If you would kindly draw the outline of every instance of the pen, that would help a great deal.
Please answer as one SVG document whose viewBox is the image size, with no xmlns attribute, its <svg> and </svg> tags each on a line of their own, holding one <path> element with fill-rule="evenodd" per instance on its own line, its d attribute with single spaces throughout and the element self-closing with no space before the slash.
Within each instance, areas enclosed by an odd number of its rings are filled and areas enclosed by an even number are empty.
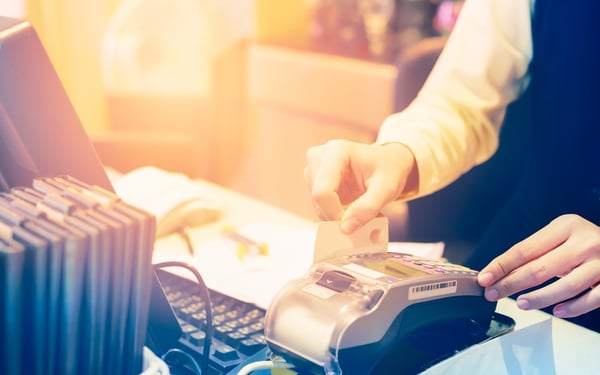
<svg viewBox="0 0 600 375">
<path fill-rule="evenodd" d="M 245 256 L 249 255 L 250 256 L 262 255 L 264 256 L 268 255 L 268 245 L 262 242 L 258 242 L 238 232 L 234 227 L 230 226 L 225 226 L 222 231 L 223 235 L 227 238 L 233 240 L 236 244 L 236 252 L 239 259 L 243 260 Z"/>
<path fill-rule="evenodd" d="M 186 249 L 188 253 L 192 256 L 194 256 L 194 248 L 192 242 L 188 233 L 185 226 L 177 230 L 177 232 L 184 241 L 186 245 Z"/>
</svg>

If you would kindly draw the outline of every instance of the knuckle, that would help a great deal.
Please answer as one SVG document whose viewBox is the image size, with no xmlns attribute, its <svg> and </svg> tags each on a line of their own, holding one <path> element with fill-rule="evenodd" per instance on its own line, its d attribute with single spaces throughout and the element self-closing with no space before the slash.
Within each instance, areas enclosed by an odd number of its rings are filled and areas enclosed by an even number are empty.
<svg viewBox="0 0 600 375">
<path fill-rule="evenodd" d="M 493 263 L 493 270 L 495 271 L 497 270 L 499 275 L 506 275 L 511 270 L 508 270 L 502 259 L 496 259 Z"/>
<path fill-rule="evenodd" d="M 528 262 L 529 260 L 529 250 L 524 246 L 520 246 L 520 244 L 516 244 L 511 250 L 513 256 L 518 264 L 524 264 Z"/>
<path fill-rule="evenodd" d="M 600 237 L 600 227 L 591 229 L 595 232 L 584 235 L 581 239 L 579 246 L 580 249 L 583 249 L 584 254 L 591 259 L 600 259 L 600 241 L 598 240 Z"/>
<path fill-rule="evenodd" d="M 578 223 L 581 219 L 578 215 L 572 214 L 563 214 L 554 219 L 553 221 L 560 223 L 560 224 L 568 227 L 572 227 Z"/>
<path fill-rule="evenodd" d="M 323 146 L 319 145 L 320 146 L 312 146 L 307 149 L 306 154 L 306 159 L 309 161 L 314 159 L 318 157 L 321 153 Z"/>
<path fill-rule="evenodd" d="M 332 140 L 328 140 L 325 144 L 325 147 L 329 150 L 341 150 L 345 149 L 347 142 L 343 140 L 339 139 L 330 139 Z"/>
<path fill-rule="evenodd" d="M 574 214 L 565 214 L 558 216 L 558 218 L 556 219 L 568 222 L 574 222 L 578 220 L 578 216 Z"/>
<path fill-rule="evenodd" d="M 497 288 L 501 296 L 507 296 L 512 294 L 516 291 L 515 287 L 515 283 L 511 280 L 509 279 L 505 279 L 497 284 Z"/>
<path fill-rule="evenodd" d="M 513 267 L 509 265 L 508 254 L 506 253 L 496 258 L 492 262 L 492 269 L 494 273 L 498 276 L 503 276 L 507 275 L 513 271 Z M 522 264 L 522 257 L 519 253 L 518 249 L 513 249 L 510 255 L 516 260 L 517 264 Z"/>
<path fill-rule="evenodd" d="M 548 268 L 544 262 L 533 262 L 530 266 L 526 275 L 526 279 L 532 284 L 537 284 L 545 281 L 555 275 L 551 275 Z"/>
</svg>

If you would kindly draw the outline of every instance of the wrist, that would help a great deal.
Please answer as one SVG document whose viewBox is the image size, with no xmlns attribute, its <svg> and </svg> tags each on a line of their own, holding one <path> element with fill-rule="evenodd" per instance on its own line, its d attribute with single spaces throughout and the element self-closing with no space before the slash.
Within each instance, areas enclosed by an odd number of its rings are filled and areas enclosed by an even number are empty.
<svg viewBox="0 0 600 375">
<path fill-rule="evenodd" d="M 379 145 L 386 148 L 386 153 L 391 153 L 392 157 L 391 160 L 393 160 L 397 163 L 398 167 L 405 169 L 404 174 L 406 177 L 405 185 L 397 199 L 404 199 L 408 197 L 416 195 L 418 191 L 419 179 L 418 169 L 415 156 L 411 149 L 403 143 L 395 142 L 392 142 Z"/>
</svg>

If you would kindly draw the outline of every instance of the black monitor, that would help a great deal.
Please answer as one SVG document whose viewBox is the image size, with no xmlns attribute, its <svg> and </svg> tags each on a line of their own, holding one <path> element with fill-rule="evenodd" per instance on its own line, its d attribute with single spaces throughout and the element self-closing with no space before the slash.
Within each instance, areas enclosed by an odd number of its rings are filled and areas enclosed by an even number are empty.
<svg viewBox="0 0 600 375">
<path fill-rule="evenodd" d="M 6 191 L 15 186 L 31 186 L 34 177 L 52 177 L 64 174 L 70 175 L 90 184 L 97 185 L 111 191 L 114 190 L 103 166 L 69 99 L 67 94 L 35 30 L 29 22 L 15 18 L 0 17 L 0 191 Z"/>
</svg>

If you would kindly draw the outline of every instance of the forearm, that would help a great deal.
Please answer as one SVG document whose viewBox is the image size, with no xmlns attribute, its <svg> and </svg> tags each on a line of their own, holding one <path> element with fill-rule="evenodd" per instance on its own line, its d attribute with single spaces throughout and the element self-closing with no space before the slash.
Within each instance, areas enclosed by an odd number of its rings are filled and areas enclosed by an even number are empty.
<svg viewBox="0 0 600 375">
<path fill-rule="evenodd" d="M 418 170 L 418 187 L 410 196 L 421 196 L 437 190 L 453 181 L 472 167 L 487 160 L 497 149 L 498 133 L 503 120 L 506 106 L 518 96 L 525 86 L 528 64 L 531 58 L 530 12 L 532 4 L 527 0 L 467 0 L 446 47 L 423 88 L 413 103 L 403 112 L 390 116 L 383 124 L 378 137 L 377 143 L 399 142 L 407 145 L 414 154 Z"/>
</svg>

